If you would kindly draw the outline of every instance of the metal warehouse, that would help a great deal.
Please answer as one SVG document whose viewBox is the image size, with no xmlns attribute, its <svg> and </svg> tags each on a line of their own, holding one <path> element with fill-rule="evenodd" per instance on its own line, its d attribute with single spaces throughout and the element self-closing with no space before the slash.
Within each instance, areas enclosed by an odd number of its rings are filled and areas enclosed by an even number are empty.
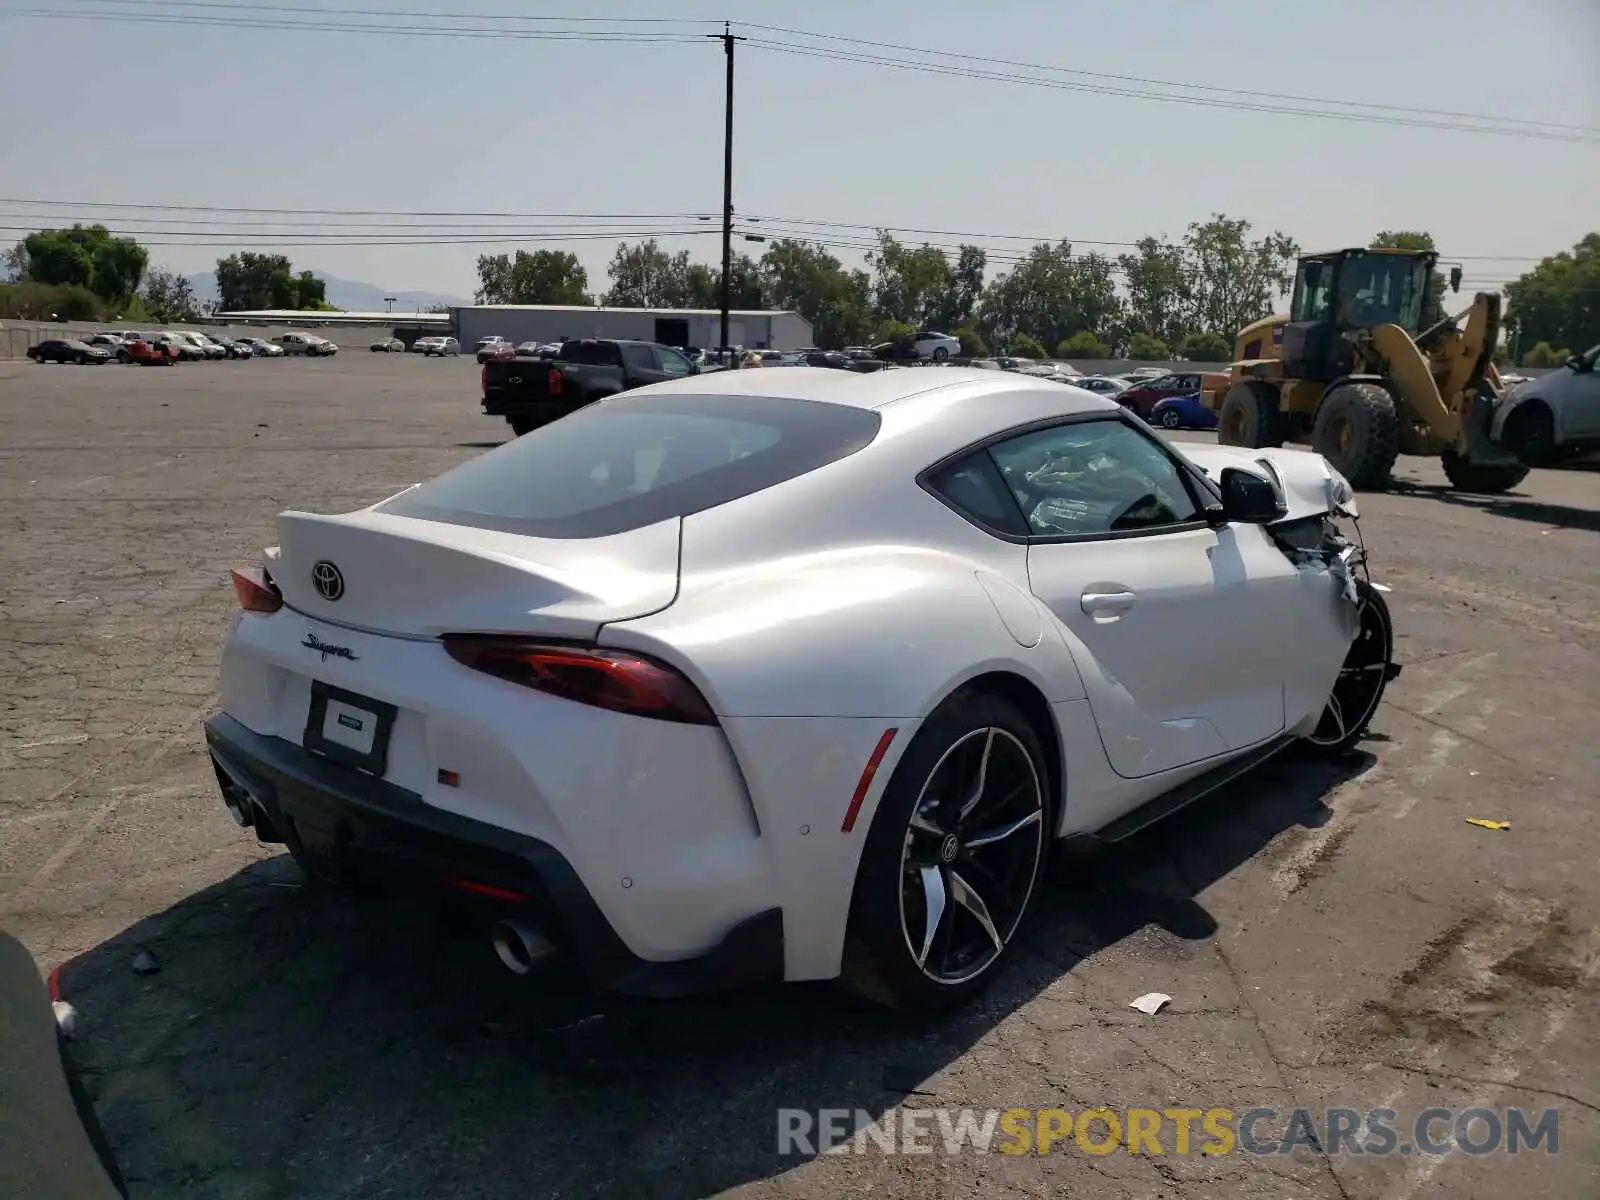
<svg viewBox="0 0 1600 1200">
<path fill-rule="evenodd" d="M 593 337 L 643 340 L 683 347 L 716 348 L 720 339 L 720 311 L 712 309 L 615 308 L 582 306 L 506 305 L 458 307 L 452 310 L 457 336 L 465 348 L 484 337 L 497 335 L 518 343 L 525 341 L 553 342 L 565 338 Z M 791 311 L 735 310 L 730 312 L 729 344 L 749 348 L 798 349 L 812 345 L 812 325 Z"/>
</svg>

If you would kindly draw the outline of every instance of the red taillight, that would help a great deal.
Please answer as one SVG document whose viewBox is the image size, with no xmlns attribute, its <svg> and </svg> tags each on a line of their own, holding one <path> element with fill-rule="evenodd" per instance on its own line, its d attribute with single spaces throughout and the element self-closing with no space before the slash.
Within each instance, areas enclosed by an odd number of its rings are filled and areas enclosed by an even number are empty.
<svg viewBox="0 0 1600 1200">
<path fill-rule="evenodd" d="M 688 724 L 713 725 L 717 719 L 695 686 L 672 668 L 637 655 L 621 651 L 538 644 L 505 637 L 470 635 L 447 635 L 441 640 L 450 656 L 467 667 L 561 698 L 630 715 Z"/>
<path fill-rule="evenodd" d="M 241 608 L 247 612 L 267 614 L 278 611 L 284 605 L 281 593 L 268 572 L 263 568 L 258 568 L 235 569 L 231 571 L 232 583 Z"/>
<path fill-rule="evenodd" d="M 488 378 L 487 365 L 485 364 L 480 369 L 480 379 L 481 389 L 484 397 L 487 398 L 488 394 Z"/>
<path fill-rule="evenodd" d="M 552 396 L 557 396 L 562 394 L 564 386 L 564 378 L 560 370 L 556 368 L 551 368 L 548 373 L 547 393 Z"/>
</svg>

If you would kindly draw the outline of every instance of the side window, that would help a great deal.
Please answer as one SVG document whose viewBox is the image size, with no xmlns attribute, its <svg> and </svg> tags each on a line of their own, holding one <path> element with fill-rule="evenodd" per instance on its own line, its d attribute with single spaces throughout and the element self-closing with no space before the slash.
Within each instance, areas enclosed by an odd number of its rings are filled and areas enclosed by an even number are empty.
<svg viewBox="0 0 1600 1200">
<path fill-rule="evenodd" d="M 1074 423 L 1025 434 L 992 447 L 990 451 L 1006 483 L 1019 500 L 1032 535 L 1044 537 L 1090 537 L 1179 526 L 1201 519 L 1201 512 L 1178 466 L 1154 440 L 1120 421 L 1102 420 Z"/>
<path fill-rule="evenodd" d="M 661 369 L 668 377 L 676 377 L 687 376 L 690 372 L 690 365 L 687 359 L 677 352 L 664 347 L 659 347 L 657 351 L 661 360 Z"/>
<path fill-rule="evenodd" d="M 655 369 L 655 358 L 650 346 L 631 344 L 621 347 L 625 366 L 631 370 L 638 370 L 651 371 Z"/>
<path fill-rule="evenodd" d="M 980 451 L 940 470 L 927 481 L 932 490 L 975 524 L 1016 537 L 1028 536 L 1029 530 L 1016 501 L 1011 495 L 994 461 L 987 452 Z"/>
</svg>

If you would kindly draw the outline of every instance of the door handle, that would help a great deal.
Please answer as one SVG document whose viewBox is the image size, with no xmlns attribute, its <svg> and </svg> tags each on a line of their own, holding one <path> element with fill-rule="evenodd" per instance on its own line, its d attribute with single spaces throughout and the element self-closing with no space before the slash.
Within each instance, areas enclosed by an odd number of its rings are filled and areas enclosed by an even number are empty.
<svg viewBox="0 0 1600 1200">
<path fill-rule="evenodd" d="M 1136 599 L 1135 593 L 1130 590 L 1119 590 L 1100 592 L 1084 592 L 1081 597 L 1081 605 L 1084 612 L 1089 615 L 1104 614 L 1120 614 L 1131 608 Z"/>
</svg>

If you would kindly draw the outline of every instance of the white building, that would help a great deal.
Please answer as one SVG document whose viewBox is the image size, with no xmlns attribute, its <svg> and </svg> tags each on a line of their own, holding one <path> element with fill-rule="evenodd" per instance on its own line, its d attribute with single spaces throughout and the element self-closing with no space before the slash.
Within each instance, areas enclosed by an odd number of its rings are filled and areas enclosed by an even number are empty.
<svg viewBox="0 0 1600 1200">
<path fill-rule="evenodd" d="M 716 348 L 720 341 L 720 310 L 712 309 L 611 308 L 594 306 L 501 305 L 452 308 L 456 335 L 466 349 L 483 337 L 498 335 L 515 343 L 592 337 L 650 341 L 682 347 Z M 750 348 L 797 349 L 813 345 L 811 324 L 792 311 L 732 310 L 729 321 L 729 345 Z"/>
</svg>

